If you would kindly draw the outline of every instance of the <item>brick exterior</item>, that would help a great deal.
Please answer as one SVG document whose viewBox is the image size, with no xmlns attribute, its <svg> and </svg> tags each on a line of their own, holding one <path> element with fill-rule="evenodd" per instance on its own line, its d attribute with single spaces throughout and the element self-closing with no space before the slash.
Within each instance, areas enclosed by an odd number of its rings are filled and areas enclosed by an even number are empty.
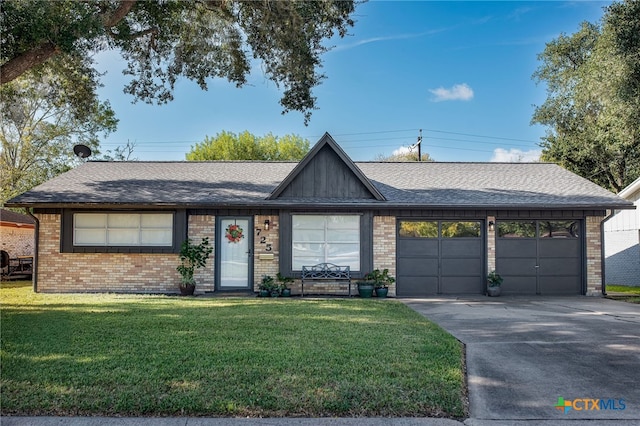
<svg viewBox="0 0 640 426">
<path fill-rule="evenodd" d="M 497 226 L 495 226 L 496 220 L 495 216 L 488 216 L 486 220 L 487 228 L 487 271 L 490 272 L 496 269 L 496 246 Z M 488 227 L 489 222 L 494 222 L 493 230 Z"/>
<path fill-rule="evenodd" d="M 37 269 L 38 275 L 38 290 L 42 292 L 125 292 L 148 293 L 175 293 L 180 279 L 176 269 L 179 261 L 177 254 L 60 253 L 60 235 L 61 217 L 57 214 L 37 214 L 40 224 L 40 240 Z M 275 215 L 259 215 L 254 217 L 254 274 L 253 287 L 256 292 L 263 275 L 276 276 L 279 270 L 280 255 L 279 238 L 279 217 Z M 373 269 L 388 268 L 392 276 L 396 277 L 396 218 L 392 216 L 374 216 L 373 221 Z M 586 222 L 586 265 L 587 295 L 601 295 L 602 267 L 600 223 L 603 217 L 587 217 Z M 215 217 L 211 215 L 198 215 L 188 217 L 189 236 L 196 244 L 206 235 L 215 247 Z M 215 260 L 212 254 L 204 269 L 197 271 L 198 293 L 215 291 Z M 316 282 L 305 287 L 305 293 L 346 294 L 347 282 Z M 495 268 L 495 231 L 487 231 L 487 264 L 489 271 Z M 293 294 L 300 294 L 300 280 L 296 280 L 291 287 Z M 396 296 L 396 284 L 389 288 L 389 296 Z M 264 229 L 265 219 L 270 221 L 269 231 Z M 352 293 L 356 295 L 355 281 L 352 285 Z M 488 216 L 487 221 L 496 219 Z"/>
<path fill-rule="evenodd" d="M 375 216 L 373 220 L 373 269 L 389 269 L 389 274 L 395 278 L 396 274 L 396 216 Z M 389 296 L 396 296 L 396 287 L 395 283 L 389 287 Z"/>
<path fill-rule="evenodd" d="M 279 216 L 256 215 L 254 219 L 255 234 L 254 235 L 254 291 L 259 291 L 259 286 L 264 275 L 269 275 L 275 278 L 279 270 Z M 269 219 L 269 230 L 265 230 L 264 222 Z"/>
<path fill-rule="evenodd" d="M 215 216 L 209 215 L 190 215 L 188 218 L 188 236 L 193 244 L 199 244 L 203 238 L 208 237 L 211 245 L 214 249 L 212 254 L 207 261 L 206 266 L 195 271 L 194 277 L 197 284 L 195 294 L 215 291 L 215 246 L 216 242 L 215 237 Z"/>
<path fill-rule="evenodd" d="M 600 296 L 602 289 L 602 251 L 601 230 L 600 225 L 603 217 L 597 216 L 586 218 L 586 275 L 587 286 L 586 295 L 593 296 Z"/>
<path fill-rule="evenodd" d="M 0 248 L 8 253 L 12 258 L 18 256 L 33 256 L 34 254 L 35 232 L 33 226 L 27 227 L 2 226 L 0 229 Z"/>
<path fill-rule="evenodd" d="M 148 293 L 176 293 L 179 280 L 179 275 L 175 269 L 178 264 L 178 256 L 174 254 L 121 254 L 99 253 L 60 253 L 60 236 L 61 216 L 56 214 L 35 214 L 40 222 L 40 239 L 37 268 L 38 276 L 38 291 L 43 292 L 125 292 Z"/>
</svg>

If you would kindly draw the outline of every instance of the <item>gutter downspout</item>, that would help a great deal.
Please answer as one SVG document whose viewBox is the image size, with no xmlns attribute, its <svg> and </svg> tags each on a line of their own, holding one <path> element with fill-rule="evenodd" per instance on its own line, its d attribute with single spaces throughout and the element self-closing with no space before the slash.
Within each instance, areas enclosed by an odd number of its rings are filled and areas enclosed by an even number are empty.
<svg viewBox="0 0 640 426">
<path fill-rule="evenodd" d="M 37 281 L 38 273 L 38 264 L 39 242 L 39 236 L 40 224 L 38 218 L 33 215 L 29 208 L 25 208 L 26 214 L 32 218 L 35 222 L 35 232 L 34 239 L 35 237 L 34 250 L 34 257 L 33 264 L 32 269 L 33 267 L 32 274 L 33 290 L 36 294 L 38 291 Z"/>
<path fill-rule="evenodd" d="M 601 222 L 600 226 L 601 240 L 601 252 L 602 266 L 601 281 L 602 279 L 601 286 L 601 291 L 603 296 L 607 296 L 606 289 L 606 278 L 605 274 L 606 270 L 605 264 L 606 259 L 605 258 L 605 232 L 604 227 L 605 223 L 614 216 L 615 212 L 614 210 L 607 210 L 607 213 L 605 217 Z"/>
</svg>

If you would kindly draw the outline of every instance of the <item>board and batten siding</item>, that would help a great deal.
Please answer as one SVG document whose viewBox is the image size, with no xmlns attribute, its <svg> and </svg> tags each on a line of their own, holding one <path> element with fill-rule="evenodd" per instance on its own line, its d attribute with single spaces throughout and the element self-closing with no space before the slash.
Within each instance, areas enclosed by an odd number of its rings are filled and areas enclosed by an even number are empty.
<svg viewBox="0 0 640 426">
<path fill-rule="evenodd" d="M 325 146 L 288 185 L 279 196 L 279 198 L 338 198 L 361 199 L 374 199 L 373 195 L 353 173 L 349 168 L 330 147 Z"/>
</svg>

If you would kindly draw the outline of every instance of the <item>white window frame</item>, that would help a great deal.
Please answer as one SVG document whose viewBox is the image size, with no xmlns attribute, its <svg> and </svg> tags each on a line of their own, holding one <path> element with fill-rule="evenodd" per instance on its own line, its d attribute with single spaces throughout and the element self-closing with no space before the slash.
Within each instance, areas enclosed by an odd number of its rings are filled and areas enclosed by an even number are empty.
<svg viewBox="0 0 640 426">
<path fill-rule="evenodd" d="M 341 266 L 350 266 L 352 271 L 358 272 L 361 268 L 362 257 L 361 252 L 362 237 L 361 232 L 361 216 L 356 214 L 292 214 L 291 251 L 291 259 L 292 271 L 301 271 L 301 266 L 313 266 L 306 264 L 297 265 L 295 253 L 295 247 L 296 243 L 301 244 L 318 244 L 323 246 L 323 254 L 320 263 L 332 263 Z M 305 240 L 296 240 L 296 235 L 295 222 L 298 217 L 308 218 L 313 217 L 322 218 L 324 225 L 322 229 L 324 235 L 322 240 L 313 241 Z M 343 228 L 356 232 L 358 236 L 356 241 L 332 241 L 328 240 L 328 236 L 330 229 L 328 220 L 333 217 L 343 217 L 356 218 L 355 222 L 356 226 L 353 228 Z M 334 259 L 329 262 L 329 250 L 331 245 L 341 245 L 339 244 L 349 245 L 353 245 L 357 244 L 357 261 L 349 264 Z"/>
<path fill-rule="evenodd" d="M 108 213 L 73 213 L 73 245 L 79 247 L 168 247 L 172 247 L 174 238 L 174 227 L 175 217 L 174 213 L 159 212 L 149 213 L 112 212 Z M 143 226 L 143 216 L 157 215 L 170 216 L 169 224 L 165 226 Z M 102 241 L 86 242 L 78 242 L 78 234 L 84 231 L 103 231 L 103 236 Z M 122 232 L 123 230 L 132 232 L 132 242 L 127 242 L 109 243 L 109 235 L 110 231 L 117 232 Z M 143 242 L 144 239 L 143 234 L 150 231 L 170 232 L 168 238 L 157 243 L 151 242 Z M 77 225 L 78 219 L 83 216 L 101 216 L 103 219 L 103 225 L 97 226 L 85 226 L 81 227 Z M 119 226 L 111 220 L 117 215 L 132 218 L 137 217 L 137 226 L 133 227 L 129 226 Z"/>
</svg>

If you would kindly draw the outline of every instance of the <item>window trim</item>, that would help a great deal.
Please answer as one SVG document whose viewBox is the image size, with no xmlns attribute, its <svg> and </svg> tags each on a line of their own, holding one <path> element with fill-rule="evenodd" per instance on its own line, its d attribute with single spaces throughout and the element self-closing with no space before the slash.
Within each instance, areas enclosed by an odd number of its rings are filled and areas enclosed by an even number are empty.
<svg viewBox="0 0 640 426">
<path fill-rule="evenodd" d="M 351 270 L 355 272 L 360 272 L 362 261 L 361 262 L 362 252 L 361 248 L 362 242 L 362 225 L 360 217 L 362 215 L 354 214 L 299 214 L 293 213 L 291 216 L 292 223 L 291 244 L 291 260 L 292 270 L 299 273 L 302 269 L 294 269 L 294 251 L 293 246 L 294 242 L 293 237 L 294 232 L 293 223 L 294 216 L 310 216 L 321 217 L 324 221 L 324 225 L 322 229 L 323 233 L 323 241 L 305 241 L 302 243 L 323 245 L 323 262 L 319 263 L 333 263 L 343 267 L 347 265 L 332 262 L 328 262 L 328 247 L 332 242 L 328 241 L 329 228 L 327 218 L 330 217 L 347 217 L 358 218 L 357 224 L 358 226 L 358 241 L 357 239 L 358 249 L 358 265 L 356 270 L 352 265 Z M 348 242 L 337 241 L 333 244 L 353 245 L 357 242 Z M 314 266 L 310 264 L 304 264 L 304 266 Z"/>
<path fill-rule="evenodd" d="M 280 210 L 280 220 L 280 263 L 279 268 L 281 273 L 296 278 L 301 278 L 301 271 L 292 271 L 292 215 L 349 215 L 360 216 L 360 270 L 352 272 L 352 279 L 363 278 L 365 274 L 373 269 L 373 212 L 369 211 L 335 211 L 331 210 L 325 211 L 300 211 Z"/>
<path fill-rule="evenodd" d="M 186 210 L 70 210 L 64 210 L 62 217 L 60 244 L 60 251 L 63 253 L 178 253 L 182 242 L 186 239 L 187 231 L 187 219 Z M 98 246 L 86 245 L 74 245 L 74 217 L 75 213 L 116 214 L 164 214 L 171 213 L 173 216 L 173 233 L 171 245 L 166 246 L 152 245 L 102 245 Z"/>
</svg>

